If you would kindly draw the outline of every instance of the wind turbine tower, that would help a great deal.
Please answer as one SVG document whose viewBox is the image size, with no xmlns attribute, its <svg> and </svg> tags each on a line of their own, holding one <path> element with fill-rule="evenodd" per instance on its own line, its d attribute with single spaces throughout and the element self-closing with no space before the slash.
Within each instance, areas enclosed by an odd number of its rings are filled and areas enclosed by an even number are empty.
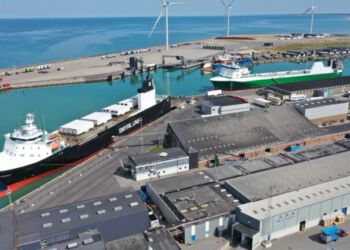
<svg viewBox="0 0 350 250">
<path fill-rule="evenodd" d="M 149 35 L 149 37 L 151 37 L 160 20 L 164 15 L 165 17 L 165 34 L 166 46 L 166 50 L 169 50 L 169 6 L 181 4 L 181 2 L 170 2 L 165 0 L 161 0 L 162 4 L 162 8 L 160 14 L 157 19 Z"/>
<path fill-rule="evenodd" d="M 314 26 L 314 21 L 315 9 L 318 8 L 314 5 L 314 1 L 312 1 L 312 3 L 311 7 L 306 10 L 303 14 L 305 15 L 306 14 L 311 14 L 311 21 L 310 34 L 313 34 Z"/>
<path fill-rule="evenodd" d="M 222 3 L 225 9 L 225 11 L 227 18 L 227 36 L 231 35 L 230 34 L 230 19 L 232 7 L 234 0 L 232 0 L 228 3 L 227 3 L 223 0 L 221 0 Z"/>
</svg>

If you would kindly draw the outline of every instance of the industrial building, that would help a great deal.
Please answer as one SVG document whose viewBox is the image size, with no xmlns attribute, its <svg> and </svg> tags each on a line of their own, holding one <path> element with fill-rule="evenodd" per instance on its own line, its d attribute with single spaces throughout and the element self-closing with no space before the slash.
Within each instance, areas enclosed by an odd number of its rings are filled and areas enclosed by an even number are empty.
<svg viewBox="0 0 350 250">
<path fill-rule="evenodd" d="M 167 132 L 166 141 L 169 145 L 181 147 L 186 151 L 190 148 L 194 148 L 198 152 L 200 161 L 212 159 L 217 155 L 226 156 L 230 156 L 238 158 L 250 157 L 261 157 L 267 153 L 276 153 L 288 147 L 288 143 L 291 143 L 304 140 L 308 138 L 313 138 L 327 134 L 313 124 L 307 119 L 298 113 L 293 105 L 285 105 L 281 107 L 272 107 L 268 110 L 257 109 L 252 111 L 228 115 L 193 119 L 169 123 Z"/>
<path fill-rule="evenodd" d="M 349 111 L 349 101 L 338 100 L 331 98 L 318 98 L 294 103 L 298 111 L 317 126 L 322 126 L 322 127 L 334 125 L 341 123 L 344 123 L 347 119 Z"/>
<path fill-rule="evenodd" d="M 147 192 L 151 199 L 160 210 L 164 217 L 170 225 L 169 231 L 178 241 L 187 244 L 193 244 L 200 240 L 216 236 L 222 236 L 225 232 L 229 232 L 231 226 L 234 221 L 234 214 L 232 213 L 239 204 L 239 201 L 226 191 L 226 189 L 218 183 L 221 180 L 234 177 L 243 173 L 233 168 L 227 168 L 221 167 L 221 168 L 192 171 L 188 173 L 173 177 L 152 181 L 146 184 Z"/>
<path fill-rule="evenodd" d="M 223 95 L 215 96 L 205 97 L 201 104 L 201 110 L 203 115 L 206 116 L 224 115 L 227 114 L 237 113 L 250 111 L 250 103 L 242 101 L 241 99 Z"/>
<path fill-rule="evenodd" d="M 244 204 L 239 206 L 236 211 L 236 222 L 233 226 L 232 231 L 233 240 L 246 246 L 250 249 L 254 249 L 259 246 L 262 241 L 277 239 L 287 235 L 295 233 L 317 225 L 323 220 L 329 218 L 333 218 L 333 222 L 336 218 L 349 214 L 350 202 L 350 171 L 347 164 L 350 160 L 350 152 L 342 152 L 333 155 L 312 160 L 292 165 L 235 178 L 226 182 L 226 189 L 236 197 Z"/>
<path fill-rule="evenodd" d="M 292 99 L 292 95 L 304 95 L 307 97 L 315 97 L 319 96 L 330 97 L 334 95 L 341 95 L 345 93 L 350 90 L 350 76 L 333 78 L 326 79 L 314 80 L 296 83 L 284 84 L 269 86 L 266 89 L 281 97 L 284 99 Z"/>
<path fill-rule="evenodd" d="M 36 249 L 47 247 L 54 249 L 55 246 L 63 246 L 62 249 L 69 249 L 69 246 L 80 246 L 93 244 L 100 245 L 100 238 L 107 242 L 143 232 L 150 227 L 150 222 L 148 216 L 148 210 L 136 192 L 132 191 L 127 191 L 116 194 L 72 204 L 16 215 L 12 214 L 13 220 L 5 220 L 0 216 L 2 229 L 6 228 L 7 231 L 12 229 L 11 233 L 15 238 L 8 237 L 3 244 L 12 244 L 19 249 L 27 250 Z M 86 248 L 89 249 L 100 249 L 98 248 Z M 92 237 L 87 237 L 90 233 Z"/>
<path fill-rule="evenodd" d="M 172 174 L 180 173 L 186 171 L 190 170 L 190 158 L 182 149 L 177 147 L 163 150 L 163 152 L 138 154 L 134 156 L 129 156 L 129 161 L 131 168 L 132 175 L 134 176 L 135 180 L 139 181 L 149 179 L 156 178 Z M 196 168 L 198 163 L 196 162 L 194 168 Z M 196 158 L 197 162 L 198 162 L 197 157 Z"/>
</svg>

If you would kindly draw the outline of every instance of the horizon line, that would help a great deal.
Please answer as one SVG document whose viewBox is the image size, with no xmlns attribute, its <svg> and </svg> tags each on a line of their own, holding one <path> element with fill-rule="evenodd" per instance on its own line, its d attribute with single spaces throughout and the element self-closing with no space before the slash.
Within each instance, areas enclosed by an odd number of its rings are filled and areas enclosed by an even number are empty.
<svg viewBox="0 0 350 250">
<path fill-rule="evenodd" d="M 0 20 L 9 19 L 65 19 L 84 18 L 157 18 L 157 16 L 69 16 L 65 17 L 61 16 L 33 17 L 27 16 L 29 17 L 0 17 Z M 306 14 L 296 13 L 273 13 L 269 14 L 235 14 L 231 16 L 235 17 L 234 16 L 238 17 L 243 16 L 303 16 Z M 169 17 L 225 17 L 225 15 L 173 15 Z M 350 13 L 318 13 L 314 15 L 350 15 Z"/>
</svg>

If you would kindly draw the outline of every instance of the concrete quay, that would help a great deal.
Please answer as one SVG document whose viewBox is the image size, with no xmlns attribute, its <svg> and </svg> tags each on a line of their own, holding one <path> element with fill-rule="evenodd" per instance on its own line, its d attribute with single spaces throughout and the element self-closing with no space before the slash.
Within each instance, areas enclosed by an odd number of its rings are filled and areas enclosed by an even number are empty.
<svg viewBox="0 0 350 250">
<path fill-rule="evenodd" d="M 60 61 L 50 63 L 52 68 L 46 70 L 38 71 L 23 73 L 27 67 L 37 67 L 37 65 L 32 65 L 24 67 L 9 68 L 0 70 L 0 74 L 9 73 L 10 75 L 4 77 L 3 81 L 11 83 L 12 88 L 24 88 L 71 84 L 74 83 L 80 83 L 106 81 L 111 74 L 115 78 L 119 76 L 123 73 L 127 76 L 133 73 L 127 69 L 129 66 L 129 57 L 135 56 L 142 57 L 144 61 L 144 66 L 155 64 L 161 67 L 162 65 L 163 56 L 184 56 L 186 60 L 204 60 L 210 58 L 224 52 L 216 50 L 204 49 L 202 42 L 190 43 L 192 44 L 172 48 L 167 51 L 161 47 L 153 47 L 148 51 L 143 53 L 128 55 L 124 55 L 117 53 Z M 179 62 L 174 58 L 167 58 L 166 61 L 172 63 Z"/>
</svg>

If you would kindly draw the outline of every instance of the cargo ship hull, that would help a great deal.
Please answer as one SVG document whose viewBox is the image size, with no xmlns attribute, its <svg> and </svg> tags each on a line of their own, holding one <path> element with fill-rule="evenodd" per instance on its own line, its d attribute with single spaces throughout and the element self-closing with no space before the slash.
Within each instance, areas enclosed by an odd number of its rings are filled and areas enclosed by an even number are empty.
<svg viewBox="0 0 350 250">
<path fill-rule="evenodd" d="M 306 81 L 322 79 L 331 78 L 341 77 L 343 73 L 339 73 L 333 72 L 335 73 L 324 74 L 308 75 L 288 77 L 273 78 L 265 79 L 260 79 L 249 81 L 230 81 L 229 79 L 225 79 L 221 78 L 223 80 L 216 81 L 212 81 L 213 84 L 216 89 L 233 90 L 237 89 L 260 88 L 273 85 L 285 84 L 290 83 L 294 83 Z"/>
<path fill-rule="evenodd" d="M 98 134 L 93 138 L 85 142 L 73 146 L 69 146 L 61 151 L 39 162 L 20 168 L 3 172 L 0 172 L 0 182 L 6 186 L 49 171 L 71 164 L 73 167 L 75 163 L 87 157 L 92 155 L 113 143 L 113 136 L 119 136 L 126 135 L 140 128 L 143 126 L 156 120 L 163 115 L 170 111 L 171 107 L 171 98 L 168 97 L 151 107 L 138 113 L 103 131 Z"/>
</svg>

